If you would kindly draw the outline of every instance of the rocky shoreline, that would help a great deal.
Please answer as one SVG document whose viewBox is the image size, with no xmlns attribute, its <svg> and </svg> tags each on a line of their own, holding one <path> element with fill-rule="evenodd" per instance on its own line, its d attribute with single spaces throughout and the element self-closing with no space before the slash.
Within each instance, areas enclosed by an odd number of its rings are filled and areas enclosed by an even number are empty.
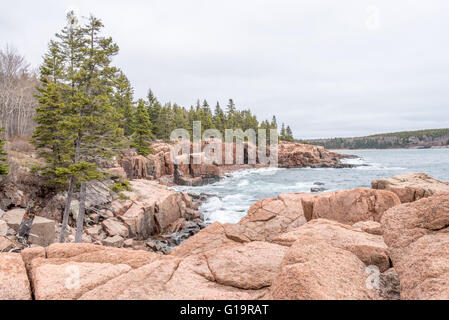
<svg viewBox="0 0 449 320">
<path fill-rule="evenodd" d="M 172 164 L 170 152 L 171 145 L 164 143 L 156 143 L 152 146 L 155 151 L 145 158 L 130 151 L 114 161 L 101 164 L 110 178 L 104 181 L 97 181 L 89 184 L 87 192 L 86 222 L 83 242 L 112 247 L 123 248 L 142 249 L 165 254 L 188 238 L 207 226 L 198 208 L 202 199 L 194 199 L 186 193 L 179 193 L 168 189 L 167 186 L 182 185 L 200 185 L 217 181 L 233 171 L 267 167 L 259 163 L 254 165 L 242 164 L 228 165 L 206 164 Z M 65 193 L 42 195 L 44 188 L 40 180 L 29 172 L 20 173 L 34 183 L 21 185 L 13 182 L 0 186 L 0 209 L 7 211 L 4 219 L 6 223 L 0 251 L 18 251 L 29 246 L 39 245 L 46 246 L 58 240 L 65 203 Z M 280 142 L 279 147 L 279 167 L 340 167 L 345 165 L 339 160 L 348 156 L 326 151 L 324 148 L 294 143 Z M 28 243 L 16 237 L 19 226 L 25 215 L 25 207 L 31 202 L 37 204 L 36 214 Z M 71 206 L 67 241 L 73 243 L 79 203 L 75 196 Z M 130 179 L 131 190 L 118 193 L 112 191 L 113 184 L 124 180 Z"/>
<path fill-rule="evenodd" d="M 448 272 L 449 183 L 439 181 L 425 174 L 410 174 L 372 181 L 372 189 L 362 188 L 334 192 L 281 194 L 276 198 L 259 200 L 251 206 L 246 216 L 236 224 L 206 223 L 198 208 L 208 195 L 191 195 L 169 189 L 161 180 L 167 181 L 167 175 L 162 175 L 162 168 L 173 168 L 165 162 L 155 165 L 131 155 L 126 161 L 135 165 L 118 167 L 117 162 L 109 164 L 111 179 L 89 185 L 86 224 L 82 244 L 73 244 L 78 201 L 72 201 L 68 242 L 64 244 L 55 243 L 58 236 L 65 197 L 61 194 L 52 195 L 44 201 L 45 205 L 34 219 L 28 241 L 16 237 L 17 231 L 26 213 L 21 207 L 34 194 L 8 187 L 2 189 L 1 204 L 7 210 L 0 210 L 0 299 L 257 299 L 388 299 L 447 299 L 449 295 Z M 314 148 L 295 145 L 284 148 L 283 165 L 288 168 L 297 160 L 297 166 L 339 166 L 343 157 Z M 111 190 L 112 184 L 130 175 L 136 179 L 130 180 L 130 189 L 117 194 Z M 77 269 L 80 283 L 75 290 L 66 288 L 67 269 Z M 303 155 L 306 149 L 315 151 L 321 156 L 313 157 Z M 220 175 L 238 167 L 219 168 Z M 150 176 L 148 172 L 160 172 L 160 177 Z M 207 167 L 197 172 L 209 172 Z M 158 158 L 166 158 L 160 152 Z"/>
<path fill-rule="evenodd" d="M 234 164 L 237 162 L 235 158 L 235 145 L 233 145 L 233 164 L 224 164 L 226 155 L 225 148 L 225 144 L 222 145 L 223 164 L 193 164 L 193 160 L 188 164 L 183 164 L 175 165 L 171 159 L 170 150 L 170 145 L 163 143 L 153 144 L 154 153 L 146 157 L 140 156 L 131 152 L 124 156 L 118 161 L 120 167 L 110 168 L 109 170 L 129 179 L 145 179 L 158 180 L 161 184 L 172 185 L 180 185 L 197 186 L 207 184 L 218 180 L 228 173 L 235 171 L 249 169 L 268 167 L 268 165 L 259 163 L 258 158 L 255 164 L 247 164 L 248 145 L 244 143 L 244 155 L 243 164 Z M 283 141 L 278 144 L 278 167 L 283 168 L 302 168 L 306 167 L 317 168 L 352 168 L 354 165 L 342 163 L 341 159 L 352 158 L 356 156 L 336 153 L 325 150 L 323 147 Z M 202 158 L 206 157 L 204 152 L 197 154 L 193 153 L 193 146 L 191 145 L 192 152 L 191 157 L 198 157 Z M 207 144 L 204 143 L 202 151 Z"/>
<path fill-rule="evenodd" d="M 166 256 L 142 250 L 120 249 L 91 244 L 53 244 L 45 248 L 40 246 L 26 249 L 19 253 L 0 253 L 1 299 L 134 299 L 355 299 L 368 300 L 389 299 L 449 299 L 448 271 L 449 217 L 449 185 L 422 174 L 409 174 L 373 182 L 374 189 L 361 188 L 315 195 L 306 193 L 282 194 L 278 198 L 260 200 L 250 208 L 246 217 L 236 224 L 212 224 L 186 240 Z M 69 289 L 65 286 L 68 268 L 79 270 L 79 287 Z M 419 194 L 419 199 L 410 197 Z"/>
</svg>

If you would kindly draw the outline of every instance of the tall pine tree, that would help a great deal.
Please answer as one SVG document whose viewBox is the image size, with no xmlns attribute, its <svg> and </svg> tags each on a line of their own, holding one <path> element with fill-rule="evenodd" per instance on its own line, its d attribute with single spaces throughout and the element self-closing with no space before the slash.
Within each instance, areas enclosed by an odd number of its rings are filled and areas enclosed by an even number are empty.
<svg viewBox="0 0 449 320">
<path fill-rule="evenodd" d="M 286 136 L 288 141 L 294 141 L 294 139 L 292 131 L 290 127 L 291 126 L 287 126 L 286 131 Z"/>
<path fill-rule="evenodd" d="M 87 184 L 94 179 L 100 178 L 101 174 L 95 164 L 113 154 L 122 147 L 123 131 L 117 124 L 117 109 L 114 105 L 115 79 L 119 79 L 118 70 L 111 65 L 112 57 L 118 53 L 118 46 L 109 38 L 101 36 L 103 25 L 101 21 L 91 16 L 85 26 L 80 26 L 75 15 L 71 12 L 67 16 L 67 24 L 50 45 L 41 73 L 44 83 L 40 91 L 37 126 L 34 136 L 35 144 L 42 153 L 47 149 L 61 150 L 65 157 L 61 159 L 47 159 L 47 164 L 58 177 L 66 177 L 70 180 L 63 220 L 60 241 L 64 243 L 70 205 L 75 187 L 80 182 L 80 210 L 78 215 L 75 241 L 80 243 L 82 235 Z M 43 118 L 47 115 L 54 119 L 51 123 Z M 57 134 L 52 136 L 51 131 Z"/>
<path fill-rule="evenodd" d="M 128 137 L 133 134 L 134 130 L 133 125 L 134 114 L 133 95 L 133 89 L 128 79 L 124 73 L 120 71 L 113 84 L 114 88 L 114 92 L 111 102 L 115 109 L 117 113 L 117 119 L 120 128 L 124 130 L 124 135 Z"/>
<path fill-rule="evenodd" d="M 71 163 L 71 159 L 73 156 L 73 143 L 71 143 L 72 133 L 65 128 L 63 120 L 69 111 L 67 101 L 67 92 L 71 92 L 71 86 L 61 82 L 65 74 L 63 69 L 64 63 L 64 57 L 59 43 L 51 40 L 48 51 L 44 56 L 44 62 L 40 68 L 40 80 L 41 86 L 37 88 L 38 92 L 37 98 L 40 105 L 35 109 L 36 113 L 35 121 L 37 126 L 33 134 L 32 142 L 36 148 L 40 156 L 45 159 L 45 165 L 37 168 L 39 173 L 47 179 L 47 184 L 49 187 L 60 188 L 65 186 L 67 179 L 65 174 L 58 174 L 60 168 L 67 168 Z"/>
<path fill-rule="evenodd" d="M 137 149 L 138 154 L 145 156 L 149 154 L 151 150 L 150 145 L 151 141 L 154 137 L 151 130 L 152 126 L 144 101 L 141 98 L 138 102 L 137 110 L 136 110 L 134 122 L 134 133 L 132 137 L 132 141 L 131 146 Z"/>
</svg>

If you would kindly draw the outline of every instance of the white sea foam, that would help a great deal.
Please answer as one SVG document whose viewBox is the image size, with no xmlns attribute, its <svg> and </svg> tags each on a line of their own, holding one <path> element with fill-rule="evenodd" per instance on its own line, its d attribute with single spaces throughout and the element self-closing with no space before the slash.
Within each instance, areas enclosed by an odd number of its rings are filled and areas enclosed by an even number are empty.
<svg viewBox="0 0 449 320">
<path fill-rule="evenodd" d="M 249 181 L 245 179 L 245 180 L 240 181 L 237 185 L 237 187 L 241 187 L 249 185 Z"/>
</svg>

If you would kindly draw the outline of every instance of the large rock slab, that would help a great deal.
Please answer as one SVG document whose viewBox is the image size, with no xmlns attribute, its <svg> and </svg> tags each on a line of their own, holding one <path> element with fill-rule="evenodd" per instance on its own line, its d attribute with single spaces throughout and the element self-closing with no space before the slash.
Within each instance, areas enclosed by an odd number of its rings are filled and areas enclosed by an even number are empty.
<svg viewBox="0 0 449 320">
<path fill-rule="evenodd" d="M 390 209 L 384 215 L 381 222 L 385 241 L 389 247 L 390 255 L 395 269 L 399 276 L 401 284 L 401 299 L 449 299 L 449 194 L 425 198 L 412 203 L 407 203 Z"/>
<path fill-rule="evenodd" d="M 24 263 L 20 254 L 14 253 L 0 253 L 0 300 L 31 300 L 31 294 L 30 285 Z"/>
<path fill-rule="evenodd" d="M 96 245 L 83 243 L 63 244 L 57 243 L 46 248 L 46 256 L 50 259 L 69 259 L 70 261 L 81 262 L 103 263 L 114 264 L 126 264 L 133 268 L 137 268 L 150 263 L 157 259 L 159 255 L 148 251 L 112 248 Z"/>
<path fill-rule="evenodd" d="M 266 298 L 272 280 L 276 274 L 286 248 L 268 243 L 254 243 L 222 248 L 210 251 L 206 254 L 194 255 L 183 258 L 179 258 L 171 256 L 163 256 L 152 263 L 131 271 L 104 284 L 83 295 L 80 299 L 126 299 L 196 299 L 200 300 L 211 299 L 241 300 Z"/>
<path fill-rule="evenodd" d="M 440 193 L 449 193 L 449 183 L 437 180 L 426 174 L 422 173 L 413 173 L 411 174 L 405 174 L 386 179 L 377 179 L 372 182 L 372 188 L 377 189 L 388 190 L 393 192 L 398 195 L 402 203 L 407 203 L 411 202 Z"/>
<path fill-rule="evenodd" d="M 123 264 L 116 265 L 101 263 L 83 263 L 71 262 L 61 263 L 56 260 L 53 264 L 51 260 L 44 263 L 39 259 L 35 259 L 31 265 L 34 293 L 36 300 L 71 300 L 76 299 L 85 293 L 107 281 L 131 270 L 130 266 Z"/>
<path fill-rule="evenodd" d="M 238 223 L 238 228 L 240 229 L 240 233 L 250 241 L 269 241 L 278 235 L 298 227 L 306 223 L 307 221 L 304 215 L 303 208 L 296 203 L 295 199 L 291 199 L 286 195 L 282 195 L 277 199 L 264 199 L 257 202 L 249 208 L 247 215 Z"/>
<path fill-rule="evenodd" d="M 143 180 L 135 180 L 131 182 L 132 191 L 124 191 L 123 194 L 129 199 L 125 200 L 116 200 L 111 205 L 120 215 L 119 217 L 125 224 L 129 230 L 130 236 L 137 237 L 146 238 L 151 235 L 158 234 L 166 231 L 171 224 L 183 216 L 186 207 L 180 194 L 168 188 L 153 181 Z"/>
<path fill-rule="evenodd" d="M 301 243 L 311 243 L 321 241 L 325 242 L 335 247 L 350 251 L 360 259 L 367 266 L 376 265 L 382 273 L 390 268 L 390 263 L 388 253 L 388 248 L 384 242 L 382 236 L 369 234 L 358 230 L 350 226 L 338 223 L 333 221 L 322 219 L 313 220 L 302 226 L 292 231 L 283 234 L 273 239 L 273 242 L 285 246 L 290 246 L 297 241 Z"/>
<path fill-rule="evenodd" d="M 271 289 L 271 294 L 274 299 L 305 300 L 364 300 L 379 299 L 377 291 L 368 287 L 367 280 L 366 267 L 353 253 L 333 246 L 323 241 L 308 243 L 304 243 L 297 241 L 292 245 L 282 261 L 279 274 L 274 280 Z"/>
<path fill-rule="evenodd" d="M 316 196 L 313 202 L 313 208 L 312 219 L 323 218 L 340 222 L 346 224 L 353 224 L 362 221 L 375 221 L 379 222 L 383 213 L 390 208 L 400 204 L 400 200 L 394 193 L 383 190 L 374 190 L 366 188 L 360 188 L 356 189 L 321 194 Z"/>
<path fill-rule="evenodd" d="M 261 295 L 259 291 L 266 292 L 266 290 L 243 290 L 232 287 L 224 286 L 214 281 L 214 276 L 208 268 L 206 259 L 202 256 L 191 256 L 182 260 L 172 257 L 164 257 L 150 264 L 131 271 L 100 286 L 83 295 L 80 299 L 95 300 L 108 300 L 112 299 L 127 300 L 170 300 L 174 299 L 185 300 L 208 300 L 212 299 L 237 300 L 242 300 L 255 299 Z"/>
<path fill-rule="evenodd" d="M 207 260 L 210 270 L 214 276 L 216 282 L 225 285 L 243 289 L 261 289 L 270 286 L 273 279 L 278 272 L 278 268 L 288 248 L 275 244 L 264 242 L 252 242 L 237 246 L 233 246 L 226 248 L 222 248 L 207 252 L 205 256 Z"/>
<path fill-rule="evenodd" d="M 142 251 L 109 248 L 87 244 L 54 244 L 47 248 L 45 256 L 43 250 L 34 248 L 24 250 L 22 256 L 28 265 L 36 299 L 111 299 L 115 300 L 154 299 L 222 299 L 241 300 L 269 298 L 268 291 L 273 279 L 276 275 L 283 257 L 288 248 L 267 242 L 254 242 L 227 246 L 209 251 L 205 254 L 193 255 L 183 258 L 164 256 Z"/>
<path fill-rule="evenodd" d="M 239 244 L 237 242 L 230 238 L 226 235 L 226 231 L 223 225 L 217 222 L 205 228 L 198 233 L 184 241 L 182 244 L 175 248 L 170 252 L 171 255 L 179 257 L 185 257 L 191 255 L 196 255 L 204 253 L 208 251 L 212 250 L 226 246 Z"/>
<path fill-rule="evenodd" d="M 36 299 L 76 299 L 85 293 L 92 290 L 108 281 L 127 273 L 132 269 L 136 269 L 153 262 L 158 259 L 161 255 L 145 251 L 110 248 L 106 247 L 89 244 L 61 244 L 57 243 L 50 246 L 44 250 L 36 248 L 27 249 L 22 252 L 22 257 L 28 267 Z"/>
</svg>

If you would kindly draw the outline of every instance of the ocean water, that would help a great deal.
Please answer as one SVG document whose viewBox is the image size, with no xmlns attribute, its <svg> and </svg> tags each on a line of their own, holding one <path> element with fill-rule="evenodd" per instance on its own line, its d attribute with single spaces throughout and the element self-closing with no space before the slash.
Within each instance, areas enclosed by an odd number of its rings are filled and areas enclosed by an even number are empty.
<svg viewBox="0 0 449 320">
<path fill-rule="evenodd" d="M 322 187 L 329 191 L 333 191 L 363 187 L 371 187 L 371 181 L 378 178 L 387 178 L 398 174 L 423 172 L 443 181 L 449 181 L 449 149 L 400 149 L 398 150 L 353 150 L 340 152 L 359 156 L 354 159 L 345 159 L 344 162 L 361 165 L 355 168 L 336 169 L 332 168 L 300 168 L 294 169 L 272 168 L 264 168 L 233 172 L 230 176 L 210 185 L 198 187 L 177 187 L 173 189 L 198 194 L 205 193 L 211 196 L 199 207 L 207 222 L 236 223 L 245 216 L 248 209 L 254 202 L 264 198 L 275 198 L 281 193 L 310 192 L 311 187 Z M 317 182 L 324 185 L 316 185 Z"/>
</svg>

